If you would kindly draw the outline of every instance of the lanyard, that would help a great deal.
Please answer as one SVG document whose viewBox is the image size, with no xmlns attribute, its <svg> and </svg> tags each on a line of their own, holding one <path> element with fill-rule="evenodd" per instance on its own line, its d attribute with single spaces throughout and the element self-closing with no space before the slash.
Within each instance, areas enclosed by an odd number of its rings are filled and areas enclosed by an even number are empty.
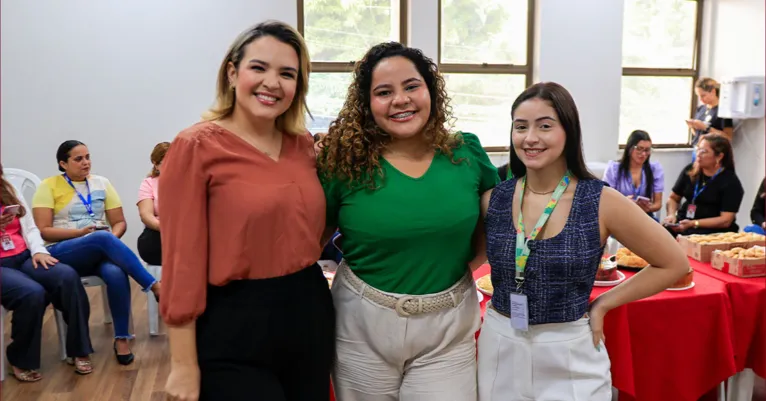
<svg viewBox="0 0 766 401">
<path fill-rule="evenodd" d="M 523 221 L 522 208 L 524 191 L 526 183 L 526 176 L 522 178 L 520 189 L 519 202 L 520 203 L 517 230 L 515 259 L 516 273 L 515 277 L 517 284 L 517 290 L 520 289 L 524 279 L 524 273 L 530 250 L 528 246 L 528 241 L 535 239 L 547 221 L 567 187 L 571 179 L 571 174 L 568 170 L 554 191 L 552 196 L 529 236 L 525 238 L 525 230 Z"/>
<path fill-rule="evenodd" d="M 695 184 L 693 196 L 691 202 L 691 204 L 695 204 L 696 198 L 703 192 L 706 187 L 707 184 L 716 178 L 716 177 L 722 170 L 722 168 L 719 168 L 717 172 L 708 180 L 700 187 L 700 182 L 702 177 L 699 178 Z"/>
<path fill-rule="evenodd" d="M 66 173 L 63 176 L 70 186 L 73 188 L 77 195 L 79 197 L 91 218 L 95 217 L 92 207 L 92 201 L 91 192 L 87 178 L 85 178 L 86 187 L 88 191 L 87 200 L 76 188 L 71 180 Z"/>
</svg>

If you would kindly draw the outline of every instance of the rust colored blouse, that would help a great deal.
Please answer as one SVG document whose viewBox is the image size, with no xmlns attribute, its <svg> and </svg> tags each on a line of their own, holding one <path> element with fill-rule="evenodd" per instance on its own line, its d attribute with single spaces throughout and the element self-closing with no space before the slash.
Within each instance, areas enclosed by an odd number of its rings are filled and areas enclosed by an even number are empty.
<svg viewBox="0 0 766 401">
<path fill-rule="evenodd" d="M 284 135 L 279 161 L 275 161 L 231 132 L 213 123 L 201 122 L 181 132 L 173 141 L 163 163 L 160 177 L 159 196 L 163 203 L 161 227 L 162 239 L 162 292 L 160 308 L 164 320 L 170 325 L 182 325 L 193 321 L 205 311 L 207 284 L 221 286 L 233 280 L 273 278 L 297 272 L 316 262 L 321 254 L 320 240 L 325 224 L 325 197 L 316 173 L 316 163 L 312 139 L 308 136 Z"/>
</svg>

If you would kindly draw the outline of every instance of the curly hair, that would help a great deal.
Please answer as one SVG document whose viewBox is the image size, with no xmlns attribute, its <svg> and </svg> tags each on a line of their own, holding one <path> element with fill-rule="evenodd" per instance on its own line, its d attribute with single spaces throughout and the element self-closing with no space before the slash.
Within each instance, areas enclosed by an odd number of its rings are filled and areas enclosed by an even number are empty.
<svg viewBox="0 0 766 401">
<path fill-rule="evenodd" d="M 338 116 L 330 125 L 329 132 L 321 141 L 322 150 L 318 159 L 320 174 L 327 178 L 338 178 L 351 184 L 362 184 L 371 189 L 376 189 L 376 177 L 383 178 L 383 172 L 379 160 L 382 152 L 391 141 L 392 137 L 375 123 L 370 106 L 373 69 L 384 59 L 397 56 L 406 58 L 413 63 L 425 82 L 431 98 L 431 109 L 429 119 L 422 133 L 425 139 L 433 148 L 448 156 L 453 163 L 460 163 L 453 158 L 453 150 L 462 144 L 462 136 L 450 132 L 453 121 L 449 98 L 446 91 L 444 78 L 440 73 L 436 64 L 419 50 L 405 46 L 396 42 L 386 42 L 372 47 L 361 60 L 356 63 L 352 82 L 349 87 L 347 97 Z"/>
</svg>

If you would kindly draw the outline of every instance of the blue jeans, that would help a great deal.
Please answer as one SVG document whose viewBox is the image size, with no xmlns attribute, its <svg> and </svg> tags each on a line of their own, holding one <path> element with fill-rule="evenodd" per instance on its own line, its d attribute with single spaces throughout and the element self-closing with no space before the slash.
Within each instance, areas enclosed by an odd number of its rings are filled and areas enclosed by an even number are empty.
<svg viewBox="0 0 766 401">
<path fill-rule="evenodd" d="M 752 224 L 745 227 L 743 231 L 746 232 L 751 233 L 755 233 L 763 235 L 766 235 L 766 233 L 763 228 L 757 225 Z"/>
<path fill-rule="evenodd" d="M 136 255 L 118 238 L 108 231 L 97 231 L 82 237 L 66 240 L 49 246 L 48 249 L 52 256 L 56 258 L 61 262 L 72 266 L 80 276 L 97 275 L 104 281 L 107 286 L 108 300 L 114 322 L 115 338 L 122 339 L 128 339 L 132 337 L 129 331 L 130 305 L 131 299 L 129 282 L 127 276 L 131 277 L 141 286 L 144 291 L 149 291 L 156 280 L 144 267 Z"/>
</svg>

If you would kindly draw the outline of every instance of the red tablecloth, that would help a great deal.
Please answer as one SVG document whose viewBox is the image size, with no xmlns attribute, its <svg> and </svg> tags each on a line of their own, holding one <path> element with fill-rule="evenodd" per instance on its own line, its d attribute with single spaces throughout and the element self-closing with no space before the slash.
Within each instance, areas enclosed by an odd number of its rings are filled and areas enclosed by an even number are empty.
<svg viewBox="0 0 766 401">
<path fill-rule="evenodd" d="M 732 329 L 734 340 L 734 348 L 737 371 L 741 371 L 745 368 L 752 368 L 760 377 L 766 377 L 766 277 L 754 278 L 741 278 L 712 268 L 709 263 L 702 263 L 690 258 L 690 264 L 697 272 L 716 279 L 725 285 L 732 309 Z"/>
<path fill-rule="evenodd" d="M 668 400 L 679 401 L 695 401 L 736 372 L 731 329 L 731 310 L 725 284 L 703 274 L 695 276 L 695 288 L 683 291 L 664 291 L 649 298 L 637 301 L 610 311 L 605 320 L 606 346 L 611 360 L 613 385 L 622 392 L 637 400 L 658 401 Z M 595 287 L 591 295 L 592 299 L 614 287 Z M 489 265 L 484 265 L 474 273 L 474 278 L 489 273 Z M 481 302 L 483 311 L 487 300 Z M 634 273 L 625 272 L 629 278 Z"/>
</svg>

